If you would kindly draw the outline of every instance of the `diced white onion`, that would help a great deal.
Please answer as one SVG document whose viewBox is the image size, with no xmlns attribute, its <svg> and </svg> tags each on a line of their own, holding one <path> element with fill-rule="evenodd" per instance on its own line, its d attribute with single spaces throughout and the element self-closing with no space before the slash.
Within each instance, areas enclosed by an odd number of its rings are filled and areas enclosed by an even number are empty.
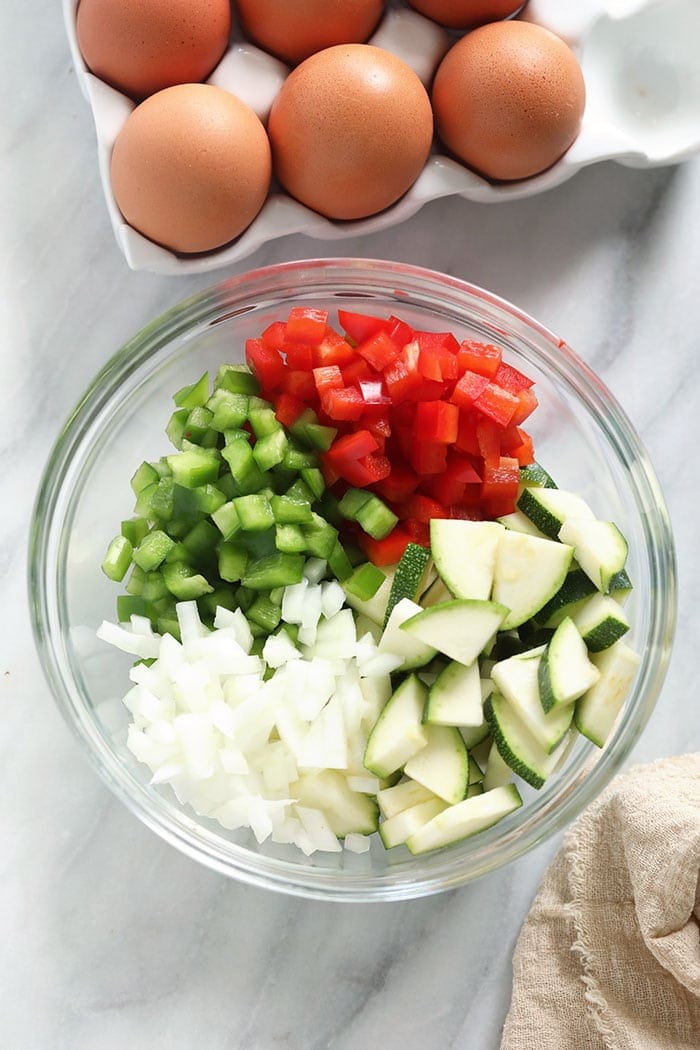
<svg viewBox="0 0 700 1050">
<path fill-rule="evenodd" d="M 284 591 L 281 612 L 281 618 L 285 623 L 298 625 L 302 623 L 302 619 L 305 596 L 308 585 L 308 579 L 304 578 L 300 583 L 286 587 Z"/>
<path fill-rule="evenodd" d="M 309 559 L 302 583 L 284 589 L 281 619 L 298 627 L 298 644 L 283 630 L 267 638 L 261 656 L 250 656 L 253 636 L 242 610 L 217 609 L 212 631 L 201 622 L 196 602 L 178 602 L 177 613 L 182 640 L 154 634 L 147 618 L 133 617 L 128 625 L 102 624 L 97 637 L 132 655 L 154 661 L 151 665 L 137 664 L 130 670 L 131 687 L 122 701 L 131 715 L 126 744 L 136 758 L 151 768 L 151 785 L 170 785 L 180 803 L 190 805 L 196 814 L 216 819 L 227 829 L 249 828 L 257 840 L 293 844 L 308 855 L 318 850 L 338 852 L 343 848 L 321 807 L 298 805 L 293 793 L 299 778 L 324 770 L 337 770 L 351 791 L 375 795 L 380 781 L 365 773 L 362 762 L 368 735 L 391 691 L 390 674 L 402 661 L 390 653 L 380 653 L 370 633 L 357 640 L 353 612 L 344 605 L 343 591 L 335 581 L 324 581 L 326 562 Z M 369 849 L 369 837 L 351 834 L 345 838 L 345 849 L 360 853 Z"/>
<path fill-rule="evenodd" d="M 325 560 L 317 558 L 308 558 L 304 566 L 303 573 L 304 578 L 310 583 L 317 584 L 324 578 L 327 564 Z"/>
</svg>

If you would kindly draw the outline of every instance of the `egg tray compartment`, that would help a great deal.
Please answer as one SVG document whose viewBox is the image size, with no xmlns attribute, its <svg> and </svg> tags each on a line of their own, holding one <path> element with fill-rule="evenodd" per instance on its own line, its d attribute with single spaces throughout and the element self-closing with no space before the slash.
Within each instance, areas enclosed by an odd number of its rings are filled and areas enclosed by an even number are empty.
<svg viewBox="0 0 700 1050">
<path fill-rule="evenodd" d="M 202 255 L 177 255 L 145 238 L 126 223 L 115 202 L 110 179 L 110 158 L 114 140 L 136 103 L 88 72 L 77 44 L 76 19 L 78 0 L 63 0 L 63 11 L 74 65 L 83 94 L 90 104 L 97 137 L 99 172 L 114 234 L 130 268 L 173 275 L 203 273 L 239 261 L 264 244 L 296 232 L 322 240 L 336 240 L 388 228 L 414 215 L 426 202 L 452 195 L 478 202 L 495 203 L 529 196 L 557 186 L 591 163 L 611 159 L 628 166 L 644 168 L 681 162 L 700 148 L 700 65 L 697 60 L 697 42 L 700 37 L 700 3 L 696 0 L 577 0 L 576 4 L 562 4 L 560 0 L 529 0 L 519 17 L 547 27 L 565 39 L 576 52 L 583 70 L 588 99 L 579 136 L 564 156 L 545 172 L 522 181 L 492 184 L 442 152 L 437 140 L 419 177 L 402 199 L 380 213 L 361 220 L 334 222 L 298 202 L 274 185 L 256 220 L 233 242 Z M 429 88 L 435 69 L 455 36 L 408 7 L 393 2 L 370 41 L 402 58 Z M 228 50 L 207 81 L 233 92 L 249 104 L 264 122 L 289 67 L 235 34 Z"/>
</svg>

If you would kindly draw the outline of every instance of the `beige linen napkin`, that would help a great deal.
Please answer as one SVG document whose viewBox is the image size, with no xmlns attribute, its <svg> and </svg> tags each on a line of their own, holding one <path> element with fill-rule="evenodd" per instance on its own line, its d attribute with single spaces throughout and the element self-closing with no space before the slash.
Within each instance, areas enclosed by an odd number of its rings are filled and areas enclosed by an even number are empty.
<svg viewBox="0 0 700 1050">
<path fill-rule="evenodd" d="M 617 778 L 571 827 L 557 856 L 549 867 L 522 930 L 514 953 L 512 998 L 500 1050 L 700 1050 L 700 753 L 636 767 Z"/>
</svg>

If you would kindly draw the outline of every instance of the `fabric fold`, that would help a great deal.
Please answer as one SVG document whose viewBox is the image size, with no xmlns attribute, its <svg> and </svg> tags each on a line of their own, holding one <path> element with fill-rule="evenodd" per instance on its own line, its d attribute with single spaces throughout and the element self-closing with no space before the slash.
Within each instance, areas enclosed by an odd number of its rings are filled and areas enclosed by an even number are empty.
<svg viewBox="0 0 700 1050">
<path fill-rule="evenodd" d="M 639 766 L 618 777 L 572 826 L 547 872 L 522 929 L 513 957 L 513 992 L 500 1050 L 698 1050 L 700 1043 L 700 753 Z"/>
</svg>

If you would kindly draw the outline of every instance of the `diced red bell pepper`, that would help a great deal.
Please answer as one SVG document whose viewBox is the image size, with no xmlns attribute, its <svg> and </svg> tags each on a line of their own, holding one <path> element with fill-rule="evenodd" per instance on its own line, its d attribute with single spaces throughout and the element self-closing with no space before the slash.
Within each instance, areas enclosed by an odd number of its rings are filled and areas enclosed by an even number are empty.
<svg viewBox="0 0 700 1050">
<path fill-rule="evenodd" d="M 334 466 L 326 459 L 322 457 L 320 466 L 327 488 L 343 483 L 340 474 Z"/>
<path fill-rule="evenodd" d="M 501 363 L 502 355 L 500 348 L 492 345 L 474 341 L 466 340 L 461 343 L 457 356 L 460 370 L 473 372 L 493 379 Z"/>
<path fill-rule="evenodd" d="M 455 443 L 455 447 L 458 451 L 472 455 L 480 455 L 481 451 L 477 438 L 477 425 L 479 420 L 475 413 L 461 411 L 460 413 L 457 437 Z"/>
<path fill-rule="evenodd" d="M 500 459 L 500 433 L 498 428 L 491 422 L 485 420 L 476 424 L 476 435 L 479 453 L 484 461 L 485 466 L 497 466 Z"/>
<path fill-rule="evenodd" d="M 314 379 L 313 372 L 301 370 L 287 370 L 280 384 L 280 389 L 285 393 L 309 404 L 316 399 L 316 389 Z"/>
<path fill-rule="evenodd" d="M 479 502 L 473 505 L 463 504 L 457 504 L 450 507 L 450 516 L 452 519 L 467 520 L 482 520 L 484 516 L 482 512 L 479 499 Z"/>
<path fill-rule="evenodd" d="M 479 486 L 481 479 L 470 460 L 465 457 L 456 457 L 448 460 L 445 470 L 440 474 L 430 479 L 428 486 L 431 495 L 443 505 L 448 506 L 462 502 L 468 485 Z"/>
<path fill-rule="evenodd" d="M 389 475 L 391 468 L 390 460 L 383 455 L 373 453 L 356 460 L 347 460 L 341 463 L 335 464 L 341 476 L 352 485 L 356 487 L 366 487 L 382 481 Z"/>
<path fill-rule="evenodd" d="M 507 427 L 511 421 L 519 403 L 516 396 L 494 383 L 489 382 L 485 388 L 474 401 L 474 408 L 490 419 L 497 425 L 503 428 Z"/>
<path fill-rule="evenodd" d="M 284 347 L 286 359 L 287 367 L 294 370 L 304 370 L 308 371 L 312 369 L 315 363 L 314 356 L 314 348 L 308 344 L 287 342 Z"/>
<path fill-rule="evenodd" d="M 389 324 L 386 319 L 360 313 L 338 309 L 339 324 L 348 335 L 357 345 L 377 332 L 388 328 Z"/>
<path fill-rule="evenodd" d="M 519 446 L 523 442 L 517 427 L 511 424 L 502 431 L 500 438 L 501 453 L 510 455 L 513 449 Z"/>
<path fill-rule="evenodd" d="M 497 464 L 485 464 L 481 487 L 481 494 L 483 499 L 515 500 L 518 494 L 519 482 L 519 464 L 516 458 L 500 456 Z"/>
<path fill-rule="evenodd" d="M 445 506 L 450 506 L 460 503 L 464 496 L 466 487 L 465 483 L 460 481 L 453 476 L 449 476 L 444 472 L 428 479 L 424 486 L 433 498 Z"/>
<path fill-rule="evenodd" d="M 386 330 L 381 330 L 359 344 L 355 351 L 377 371 L 382 371 L 396 359 L 402 349 L 394 342 Z"/>
<path fill-rule="evenodd" d="M 368 430 L 361 429 L 337 438 L 324 457 L 335 464 L 342 464 L 349 461 L 355 461 L 376 451 L 377 447 L 376 440 Z"/>
<path fill-rule="evenodd" d="M 287 322 L 287 339 L 291 342 L 307 343 L 313 346 L 320 344 L 326 334 L 328 319 L 328 311 L 311 307 L 292 307 Z"/>
<path fill-rule="evenodd" d="M 360 533 L 357 538 L 360 545 L 368 559 L 377 566 L 392 565 L 400 560 L 408 544 L 414 541 L 410 533 L 401 525 L 397 525 L 384 539 L 376 540 L 364 533 Z"/>
<path fill-rule="evenodd" d="M 537 397 L 531 389 L 524 389 L 518 391 L 516 395 L 519 403 L 515 410 L 511 420 L 511 424 L 518 425 L 525 421 L 538 405 Z"/>
<path fill-rule="evenodd" d="M 531 464 L 534 460 L 534 448 L 531 436 L 525 431 L 518 427 L 517 430 L 522 439 L 522 441 L 520 445 L 510 450 L 510 454 L 519 461 L 520 466 L 525 466 Z"/>
<path fill-rule="evenodd" d="M 391 464 L 388 457 L 377 452 L 364 457 L 359 461 L 367 475 L 367 479 L 364 483 L 365 486 L 376 484 L 386 479 L 389 475 L 391 471 Z"/>
<path fill-rule="evenodd" d="M 391 364 L 384 372 L 384 377 L 389 395 L 395 403 L 439 399 L 444 393 L 446 388 L 444 383 L 422 378 L 416 367 L 418 351 L 416 346 L 416 360 L 409 363 L 403 355 Z"/>
<path fill-rule="evenodd" d="M 283 426 L 290 427 L 297 419 L 305 409 L 306 405 L 298 399 L 288 394 L 282 393 L 275 400 L 275 415 L 277 419 Z"/>
<path fill-rule="evenodd" d="M 502 361 L 499 366 L 493 378 L 494 382 L 506 390 L 515 394 L 518 390 L 527 389 L 534 385 L 534 380 L 530 379 L 512 366 Z"/>
<path fill-rule="evenodd" d="M 414 336 L 413 329 L 405 322 L 392 314 L 389 318 L 387 333 L 399 350 L 402 350 L 405 345 L 413 340 Z"/>
<path fill-rule="evenodd" d="M 446 350 L 452 354 L 456 354 L 459 349 L 459 344 L 453 334 L 448 332 L 426 332 L 414 330 L 413 337 L 418 344 L 421 350 L 436 351 Z"/>
<path fill-rule="evenodd" d="M 282 349 L 286 338 L 286 323 L 282 321 L 274 321 L 263 332 L 260 338 L 266 347 L 277 350 Z"/>
<path fill-rule="evenodd" d="M 429 525 L 423 522 L 411 519 L 407 519 L 403 524 L 406 530 L 410 535 L 412 542 L 426 547 L 430 547 L 430 532 Z"/>
<path fill-rule="evenodd" d="M 418 487 L 421 478 L 404 463 L 393 461 L 390 474 L 377 486 L 378 493 L 385 499 L 391 503 L 399 503 L 407 499 Z"/>
<path fill-rule="evenodd" d="M 319 367 L 313 368 L 313 376 L 316 389 L 321 398 L 327 391 L 335 389 L 342 389 L 344 385 L 342 373 L 337 365 Z"/>
<path fill-rule="evenodd" d="M 451 396 L 451 401 L 461 408 L 470 409 L 485 390 L 489 384 L 488 378 L 471 371 L 465 371 L 454 387 Z"/>
<path fill-rule="evenodd" d="M 443 380 L 450 381 L 456 380 L 460 374 L 459 362 L 456 355 L 444 347 L 439 353 L 440 365 Z"/>
<path fill-rule="evenodd" d="M 392 425 L 386 410 L 383 406 L 368 406 L 363 414 L 363 421 L 372 434 L 381 434 L 386 438 L 390 437 L 392 432 Z"/>
<path fill-rule="evenodd" d="M 383 455 L 385 452 L 386 441 L 391 435 L 391 426 L 387 417 L 383 416 L 379 416 L 372 418 L 366 411 L 361 418 L 363 422 L 377 442 L 377 452 Z"/>
<path fill-rule="evenodd" d="M 365 380 L 370 381 L 380 379 L 364 359 L 357 357 L 353 361 L 348 364 L 342 366 L 341 369 L 344 385 L 351 386 Z"/>
<path fill-rule="evenodd" d="M 501 517 L 513 513 L 516 508 L 515 500 L 507 499 L 492 498 L 483 500 L 481 505 L 483 509 L 482 517 L 491 519 Z"/>
<path fill-rule="evenodd" d="M 422 377 L 428 379 L 436 381 L 443 381 L 443 375 L 439 354 L 430 349 L 421 349 L 418 356 L 417 368 Z"/>
<path fill-rule="evenodd" d="M 413 432 L 418 441 L 429 441 L 447 445 L 453 444 L 457 437 L 459 420 L 459 411 L 457 405 L 444 401 L 424 401 L 416 403 Z"/>
<path fill-rule="evenodd" d="M 360 419 L 365 408 L 364 400 L 356 387 L 328 388 L 321 393 L 321 406 L 330 419 L 337 421 L 356 421 Z"/>
<path fill-rule="evenodd" d="M 435 442 L 415 440 L 409 460 L 414 470 L 420 475 L 427 475 L 440 474 L 446 467 L 446 446 Z"/>
<path fill-rule="evenodd" d="M 265 346 L 261 339 L 247 339 L 245 343 L 245 352 L 247 363 L 263 387 L 267 390 L 275 390 L 279 385 L 287 371 L 278 351 Z"/>
<path fill-rule="evenodd" d="M 343 367 L 353 362 L 356 358 L 356 353 L 350 344 L 338 333 L 333 329 L 329 327 L 323 340 L 313 348 L 314 360 L 314 366 L 319 367 L 337 365 Z"/>
<path fill-rule="evenodd" d="M 427 524 L 434 518 L 444 518 L 449 517 L 449 510 L 437 501 L 422 494 L 414 493 L 401 507 L 403 517 Z"/>
</svg>

